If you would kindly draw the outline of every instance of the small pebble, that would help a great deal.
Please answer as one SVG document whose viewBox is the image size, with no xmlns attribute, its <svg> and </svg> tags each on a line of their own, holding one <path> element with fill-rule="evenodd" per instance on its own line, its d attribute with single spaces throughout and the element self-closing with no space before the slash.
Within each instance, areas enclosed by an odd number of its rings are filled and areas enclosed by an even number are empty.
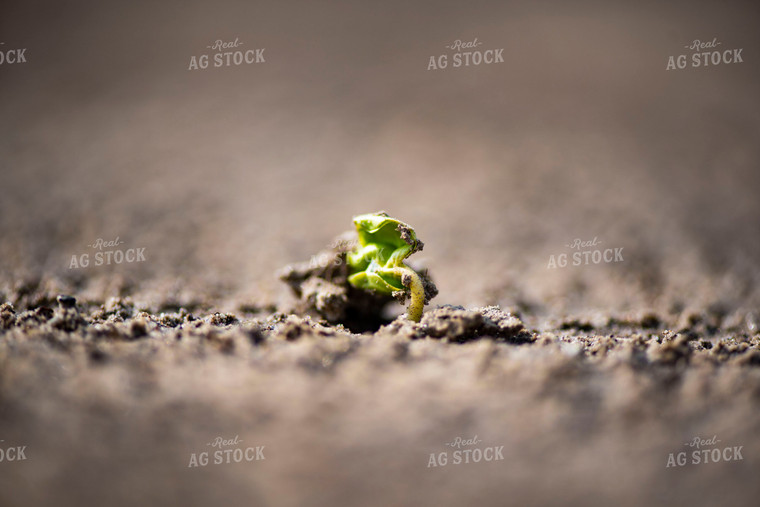
<svg viewBox="0 0 760 507">
<path fill-rule="evenodd" d="M 57 301 L 61 308 L 74 308 L 76 305 L 76 298 L 68 295 L 57 295 Z"/>
</svg>

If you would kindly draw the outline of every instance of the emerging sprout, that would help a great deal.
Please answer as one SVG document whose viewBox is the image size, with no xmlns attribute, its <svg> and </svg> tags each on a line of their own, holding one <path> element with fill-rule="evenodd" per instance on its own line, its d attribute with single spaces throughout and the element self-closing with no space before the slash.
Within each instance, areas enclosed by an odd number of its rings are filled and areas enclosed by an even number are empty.
<svg viewBox="0 0 760 507">
<path fill-rule="evenodd" d="M 424 306 L 428 300 L 436 295 L 437 290 L 429 280 L 412 269 L 403 262 L 408 256 L 423 249 L 423 243 L 417 239 L 415 231 L 408 225 L 390 217 L 384 212 L 356 216 L 353 220 L 358 233 L 358 249 L 347 254 L 347 261 L 349 268 L 348 282 L 354 287 L 394 296 L 404 302 L 406 295 L 410 296 L 410 304 L 407 311 L 407 317 L 414 322 L 420 322 Z"/>
</svg>

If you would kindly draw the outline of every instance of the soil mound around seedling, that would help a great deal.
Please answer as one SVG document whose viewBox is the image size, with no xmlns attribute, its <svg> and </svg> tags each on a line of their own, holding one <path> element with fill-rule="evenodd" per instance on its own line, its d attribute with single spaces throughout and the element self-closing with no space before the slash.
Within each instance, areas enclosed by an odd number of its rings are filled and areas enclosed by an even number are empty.
<svg viewBox="0 0 760 507">
<path fill-rule="evenodd" d="M 392 296 L 355 288 L 348 281 L 350 272 L 346 257 L 358 244 L 356 232 L 346 232 L 337 237 L 330 248 L 323 250 L 312 256 L 311 260 L 288 265 L 278 272 L 279 278 L 289 286 L 297 299 L 293 312 L 298 315 L 308 315 L 320 318 L 332 324 L 341 324 L 356 332 L 375 331 L 381 326 L 393 320 L 387 317 L 386 307 L 395 300 L 403 304 L 406 299 L 406 293 L 399 291 Z M 425 298 L 427 303 L 437 295 L 438 291 L 426 270 L 418 270 L 425 292 Z"/>
</svg>

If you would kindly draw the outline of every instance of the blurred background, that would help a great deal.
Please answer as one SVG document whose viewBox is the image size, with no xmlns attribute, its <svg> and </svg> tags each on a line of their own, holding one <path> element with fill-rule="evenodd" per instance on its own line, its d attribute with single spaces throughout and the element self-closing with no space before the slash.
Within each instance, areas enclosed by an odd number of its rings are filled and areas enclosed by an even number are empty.
<svg viewBox="0 0 760 507">
<path fill-rule="evenodd" d="M 721 309 L 760 309 L 760 30 L 760 5 L 751 1 L 304 1 L 163 1 L 3 0 L 0 6 L 0 51 L 25 47 L 26 64 L 0 64 L 0 304 L 30 280 L 99 304 L 112 296 L 130 295 L 137 301 L 199 302 L 226 311 L 288 298 L 275 272 L 287 263 L 306 260 L 351 226 L 351 216 L 383 209 L 414 227 L 426 248 L 412 259 L 429 268 L 441 292 L 432 304 L 495 305 L 520 309 L 529 327 L 570 314 Z M 655 364 L 640 372 L 619 357 L 576 359 L 555 343 L 522 347 L 481 341 L 461 346 L 426 340 L 405 343 L 369 338 L 281 341 L 255 348 L 238 329 L 235 356 L 214 352 L 216 331 L 169 342 L 165 335 L 129 343 L 101 340 L 103 365 L 85 353 L 96 340 L 71 334 L 66 343 L 16 330 L 5 334 L 0 357 L 0 437 L 4 445 L 29 445 L 29 462 L 2 464 L 0 505 L 300 505 L 555 504 L 750 504 L 757 499 L 758 369 L 750 365 L 691 364 L 686 371 Z M 665 471 L 666 457 L 693 436 L 717 435 L 728 445 L 746 445 L 746 462 Z M 189 471 L 186 461 L 216 436 L 239 436 L 249 445 L 267 445 L 266 462 Z M 505 462 L 428 471 L 428 457 L 454 438 L 478 434 L 486 445 L 505 445 Z M 666 71 L 669 57 L 686 54 L 695 39 L 719 42 L 717 50 L 741 49 L 742 63 Z M 191 58 L 210 53 L 216 40 L 241 42 L 240 50 L 263 49 L 264 63 L 190 70 Z M 596 239 L 600 248 L 622 248 L 623 262 L 548 269 L 551 256 L 574 253 L 566 244 Z M 123 241 L 119 249 L 144 248 L 146 262 L 95 267 L 91 245 L 98 239 Z M 478 39 L 480 50 L 502 49 L 503 63 L 453 68 L 451 43 Z M 429 58 L 447 54 L 448 68 L 428 71 Z M 90 254 L 90 266 L 71 269 L 71 258 Z M 323 371 L 324 361 L 344 358 L 338 367 Z M 407 345 L 410 359 L 396 356 Z"/>
<path fill-rule="evenodd" d="M 0 275 L 6 283 L 29 277 L 56 276 L 99 298 L 115 291 L 190 291 L 219 303 L 274 297 L 281 289 L 273 273 L 288 262 L 306 259 L 351 225 L 351 215 L 383 209 L 414 226 L 427 246 L 418 259 L 430 268 L 442 292 L 437 303 L 518 305 L 540 314 L 566 310 L 638 308 L 684 303 L 756 304 L 760 245 L 760 142 L 758 5 L 753 2 L 376 2 L 240 1 L 170 2 L 4 1 L 0 23 L 2 48 L 25 47 L 27 63 L 0 66 Z M 189 71 L 190 61 L 218 39 L 243 42 L 242 49 L 264 48 L 265 63 Z M 570 252 L 566 243 L 597 237 L 605 247 L 623 247 L 624 262 L 547 270 L 549 256 Z M 72 255 L 90 254 L 93 240 L 118 238 L 128 247 L 145 247 L 146 263 L 68 269 Z M 693 53 L 683 48 L 696 39 L 721 42 L 719 49 L 742 48 L 743 63 L 665 71 L 669 56 Z M 503 48 L 503 63 L 428 71 L 429 57 L 454 53 L 445 46 L 478 38 L 480 50 Z"/>
</svg>

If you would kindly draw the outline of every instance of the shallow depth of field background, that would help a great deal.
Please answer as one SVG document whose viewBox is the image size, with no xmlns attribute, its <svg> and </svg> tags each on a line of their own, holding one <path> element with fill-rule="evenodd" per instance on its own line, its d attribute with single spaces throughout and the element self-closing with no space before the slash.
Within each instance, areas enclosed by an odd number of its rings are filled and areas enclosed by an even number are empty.
<svg viewBox="0 0 760 507">
<path fill-rule="evenodd" d="M 43 275 L 61 276 L 100 297 L 128 285 L 134 293 L 171 280 L 177 291 L 202 291 L 222 306 L 227 298 L 273 297 L 280 289 L 272 273 L 287 262 L 306 259 L 347 227 L 353 214 L 383 209 L 415 226 L 427 246 L 420 259 L 430 267 L 442 291 L 438 302 L 520 304 L 536 312 L 656 307 L 691 297 L 696 304 L 758 302 L 760 116 L 758 6 L 751 2 L 540 2 L 326 2 L 107 2 L 5 2 L 0 27 L 4 48 L 26 47 L 28 64 L 0 67 L 0 272 L 4 282 Z M 725 48 L 743 48 L 744 63 L 666 72 L 667 56 L 687 53 L 683 45 L 717 38 Z M 566 242 L 596 237 L 607 247 L 624 247 L 624 263 L 547 270 L 549 255 L 567 253 Z M 86 245 L 118 236 L 129 247 L 146 247 L 147 263 L 69 270 L 71 255 L 92 252 Z M 191 56 L 206 53 L 212 41 L 238 39 L 245 49 L 265 47 L 266 64 L 187 71 Z M 477 38 L 484 48 L 503 48 L 504 64 L 427 71 L 428 58 L 450 52 L 445 45 Z"/>
<path fill-rule="evenodd" d="M 37 285 L 45 297 L 68 292 L 91 310 L 115 296 L 130 296 L 136 309 L 181 307 L 199 319 L 179 330 L 162 326 L 138 340 L 123 340 L 106 332 L 145 320 L 142 313 L 122 324 L 118 314 L 72 333 L 16 325 L 0 341 L 0 440 L 2 445 L 28 445 L 29 461 L 0 464 L 0 505 L 487 505 L 522 504 L 587 505 L 751 505 L 756 502 L 760 420 L 756 336 L 760 302 L 760 8 L 755 1 L 324 1 L 7 1 L 0 6 L 0 49 L 26 48 L 27 64 L 0 66 L 0 304 Z M 429 267 L 441 293 L 432 304 L 495 305 L 521 310 L 527 328 L 546 330 L 534 344 L 497 343 L 484 339 L 464 344 L 376 335 L 282 339 L 282 323 L 260 344 L 252 344 L 244 326 L 257 326 L 245 307 L 287 310 L 287 289 L 275 277 L 279 267 L 308 258 L 350 227 L 352 215 L 383 209 L 414 226 L 426 248 L 412 259 Z M 667 456 L 695 436 L 715 436 L 726 445 L 745 445 L 745 461 L 674 469 L 665 467 Z M 505 461 L 430 470 L 427 457 L 457 437 L 477 435 L 488 445 L 504 445 Z M 265 462 L 189 469 L 188 458 L 216 437 L 238 436 L 248 445 L 267 445 Z M 266 64 L 188 71 L 189 60 L 217 40 L 243 42 L 241 49 L 265 48 Z M 429 57 L 452 53 L 444 46 L 477 38 L 481 49 L 503 49 L 504 64 L 427 71 Z M 693 40 L 720 41 L 719 51 L 741 47 L 744 63 L 666 71 L 668 57 L 686 53 Z M 623 248 L 624 262 L 547 270 L 549 256 L 571 252 L 565 245 L 576 239 L 601 241 L 600 248 Z M 145 248 L 146 262 L 70 269 L 71 257 L 94 253 L 88 244 L 119 237 L 122 249 Z M 666 325 L 725 313 L 735 315 L 735 331 L 670 334 Z M 630 313 L 633 327 L 614 339 L 610 329 L 562 329 L 563 322 L 605 322 Z M 242 321 L 226 327 L 203 323 L 213 311 L 233 311 Z M 694 345 L 705 349 L 662 364 L 655 353 Z M 650 309 L 665 319 L 658 329 L 636 329 Z M 235 354 L 218 351 L 220 335 L 235 337 Z M 746 348 L 729 358 L 710 354 L 709 350 Z M 581 341 L 588 355 L 571 356 Z"/>
</svg>

